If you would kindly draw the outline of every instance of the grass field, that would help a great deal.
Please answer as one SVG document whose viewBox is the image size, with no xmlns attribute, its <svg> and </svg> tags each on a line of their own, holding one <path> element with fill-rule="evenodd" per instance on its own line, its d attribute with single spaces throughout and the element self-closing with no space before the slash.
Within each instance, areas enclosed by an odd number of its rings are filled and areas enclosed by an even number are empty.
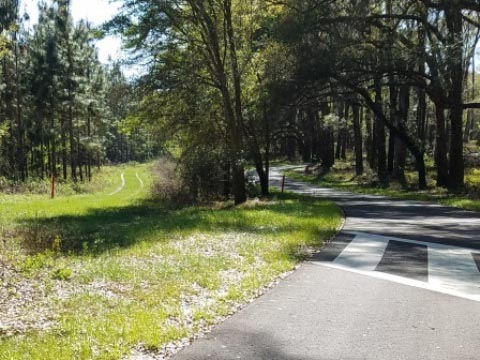
<svg viewBox="0 0 480 360">
<path fill-rule="evenodd" d="M 480 169 L 467 169 L 466 174 L 466 191 L 462 194 L 456 194 L 450 193 L 445 189 L 435 187 L 433 164 L 429 164 L 428 190 L 419 191 L 415 186 L 418 179 L 417 174 L 413 171 L 406 171 L 407 186 L 394 182 L 387 188 L 376 186 L 372 179 L 374 176 L 372 174 L 360 177 L 355 177 L 355 171 L 353 161 L 337 162 L 337 163 L 330 172 L 323 174 L 316 172 L 305 173 L 305 166 L 300 166 L 287 171 L 286 175 L 292 178 L 321 186 L 339 189 L 353 192 L 387 196 L 412 200 L 432 201 L 451 206 L 476 211 L 480 211 Z"/>
<path fill-rule="evenodd" d="M 334 233 L 341 221 L 339 209 L 333 203 L 287 194 L 276 194 L 267 200 L 252 200 L 240 207 L 233 207 L 229 202 L 172 210 L 150 199 L 151 173 L 149 164 L 108 169 L 99 175 L 98 192 L 84 195 L 60 196 L 53 201 L 42 195 L 1 195 L 0 224 L 2 231 L 2 254 L 0 258 L 0 359 L 129 359 L 131 354 L 163 354 L 190 339 L 259 294 L 280 275 L 294 268 L 306 255 L 311 247 L 319 246 Z"/>
</svg>

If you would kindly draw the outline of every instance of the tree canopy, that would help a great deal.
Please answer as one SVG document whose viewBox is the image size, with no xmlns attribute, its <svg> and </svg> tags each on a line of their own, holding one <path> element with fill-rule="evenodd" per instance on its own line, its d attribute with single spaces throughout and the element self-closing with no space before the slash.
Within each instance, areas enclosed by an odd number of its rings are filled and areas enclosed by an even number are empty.
<svg viewBox="0 0 480 360">
<path fill-rule="evenodd" d="M 320 164 L 326 172 L 339 160 L 353 153 L 358 177 L 368 169 L 375 171 L 380 186 L 387 186 L 393 181 L 406 182 L 405 169 L 413 165 L 418 173 L 417 187 L 423 190 L 427 185 L 426 159 L 434 159 L 437 186 L 459 191 L 465 184 L 465 148 L 479 138 L 477 113 L 476 51 L 480 33 L 479 4 L 468 0 L 359 0 L 344 2 L 325 0 L 179 0 L 166 1 L 123 0 L 121 13 L 104 26 L 104 31 L 121 34 L 134 62 L 148 63 L 148 71 L 134 82 L 124 79 L 118 64 L 107 68 L 98 62 L 94 45 L 95 30 L 87 23 L 74 24 L 69 13 L 69 1 L 57 0 L 41 7 L 40 21 L 33 32 L 23 29 L 17 5 L 2 5 L 0 49 L 3 63 L 1 97 L 2 101 L 0 174 L 22 178 L 55 174 L 59 168 L 63 177 L 75 179 L 90 176 L 90 164 L 111 161 L 145 160 L 161 153 L 167 154 L 178 161 L 186 185 L 193 197 L 233 195 L 236 203 L 243 203 L 247 198 L 245 170 L 251 166 L 258 174 L 263 195 L 267 195 L 270 161 L 280 157 Z"/>
</svg>

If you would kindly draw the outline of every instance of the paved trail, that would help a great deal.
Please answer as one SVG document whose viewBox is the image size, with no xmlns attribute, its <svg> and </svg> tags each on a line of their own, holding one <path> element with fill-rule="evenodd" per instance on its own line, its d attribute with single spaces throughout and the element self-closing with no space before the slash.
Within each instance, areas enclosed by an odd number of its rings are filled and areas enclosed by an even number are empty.
<svg viewBox="0 0 480 360">
<path fill-rule="evenodd" d="M 296 181 L 287 181 L 287 190 L 331 198 L 341 205 L 348 216 L 343 230 L 324 250 L 274 289 L 219 326 L 211 333 L 177 355 L 175 360 L 228 359 L 273 359 L 277 360 L 346 359 L 480 359 L 480 214 L 427 203 L 388 199 L 383 197 L 353 194 L 330 189 L 322 189 Z M 272 171 L 272 184 L 278 185 L 281 177 L 280 168 Z"/>
</svg>

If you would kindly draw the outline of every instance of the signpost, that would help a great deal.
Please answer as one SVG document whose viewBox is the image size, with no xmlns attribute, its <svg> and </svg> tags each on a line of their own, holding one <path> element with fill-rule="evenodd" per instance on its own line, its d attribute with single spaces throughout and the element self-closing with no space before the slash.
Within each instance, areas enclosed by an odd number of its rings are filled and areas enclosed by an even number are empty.
<svg viewBox="0 0 480 360">
<path fill-rule="evenodd" d="M 51 181 L 51 199 L 54 199 L 55 195 L 55 186 L 56 176 L 52 176 Z"/>
</svg>

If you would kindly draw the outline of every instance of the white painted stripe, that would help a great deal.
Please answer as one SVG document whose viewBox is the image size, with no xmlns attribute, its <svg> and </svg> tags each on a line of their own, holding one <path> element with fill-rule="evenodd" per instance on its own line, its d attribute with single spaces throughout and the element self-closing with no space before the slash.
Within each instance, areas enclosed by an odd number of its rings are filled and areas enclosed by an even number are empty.
<svg viewBox="0 0 480 360">
<path fill-rule="evenodd" d="M 333 262 L 312 262 L 315 264 L 331 268 L 338 269 L 398 283 L 476 301 L 480 301 L 480 274 L 472 255 L 475 250 L 438 244 L 391 237 L 386 237 L 354 232 L 350 232 L 357 236 Z M 381 260 L 389 240 L 393 240 L 416 244 L 424 245 L 428 247 L 429 262 L 428 263 L 429 279 L 428 283 L 396 275 L 375 271 L 378 264 Z"/>
<path fill-rule="evenodd" d="M 372 239 L 369 235 L 363 234 L 358 234 L 334 261 L 335 265 L 346 267 L 352 267 L 359 270 L 368 271 L 374 271 L 378 264 L 381 260 L 388 244 L 388 238 L 378 238 Z"/>
<path fill-rule="evenodd" d="M 444 294 L 480 302 L 480 296 L 471 294 L 437 285 L 423 282 L 390 274 L 380 272 L 372 271 L 366 271 L 354 269 L 354 268 L 336 265 L 335 263 L 321 262 L 314 262 L 314 264 L 326 267 L 350 272 L 397 283 L 405 285 L 424 289 Z"/>
<path fill-rule="evenodd" d="M 429 281 L 430 285 L 438 287 L 462 294 L 466 294 L 480 299 L 480 273 L 475 263 L 470 250 L 456 248 L 446 249 L 441 249 L 429 248 Z"/>
<path fill-rule="evenodd" d="M 450 245 L 441 244 L 429 242 L 406 239 L 390 236 L 373 235 L 368 233 L 350 231 L 346 231 L 346 233 L 355 235 L 365 237 L 374 241 L 379 241 L 392 240 L 409 243 L 424 245 L 430 248 L 435 249 L 444 249 L 453 251 L 457 253 L 470 254 L 473 252 L 478 252 L 478 250 L 468 248 L 464 247 L 458 247 Z"/>
</svg>

